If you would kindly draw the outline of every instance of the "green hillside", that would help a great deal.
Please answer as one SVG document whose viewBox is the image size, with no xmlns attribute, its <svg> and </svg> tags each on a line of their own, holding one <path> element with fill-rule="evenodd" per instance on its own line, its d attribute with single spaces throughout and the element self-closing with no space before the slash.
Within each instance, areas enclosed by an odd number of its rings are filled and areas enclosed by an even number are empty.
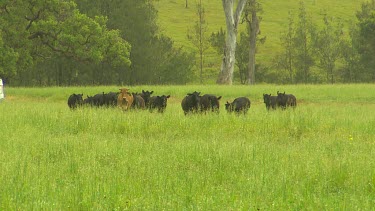
<svg viewBox="0 0 375 211">
<path fill-rule="evenodd" d="M 259 1 L 263 6 L 262 22 L 260 26 L 261 30 L 261 36 L 266 36 L 266 43 L 258 48 L 258 53 L 257 58 L 259 63 L 270 65 L 271 60 L 275 55 L 275 53 L 281 50 L 280 43 L 280 36 L 284 29 L 288 23 L 288 12 L 291 11 L 296 16 L 299 6 L 300 1 L 296 0 L 282 1 L 284 0 L 276 0 L 272 1 Z M 179 0 L 159 0 L 154 3 L 159 12 L 159 25 L 161 29 L 161 33 L 165 34 L 173 39 L 177 46 L 182 46 L 187 50 L 193 50 L 192 44 L 187 38 L 187 32 L 188 28 L 193 26 L 196 21 L 196 1 L 189 0 L 189 7 L 185 9 L 185 1 Z M 322 14 L 326 12 L 337 19 L 342 21 L 346 28 L 350 21 L 355 19 L 355 13 L 360 7 L 362 0 L 305 0 L 306 11 L 316 24 L 320 24 L 322 19 Z M 225 28 L 225 23 L 224 14 L 221 1 L 215 0 L 207 0 L 203 2 L 206 13 L 206 17 L 210 33 L 218 31 L 221 27 Z M 220 67 L 220 56 L 212 49 L 207 52 L 207 57 L 206 64 L 208 73 L 205 73 L 210 80 L 214 80 L 213 76 L 217 74 L 217 71 Z M 239 30 L 244 30 L 246 25 L 242 25 Z"/>
</svg>

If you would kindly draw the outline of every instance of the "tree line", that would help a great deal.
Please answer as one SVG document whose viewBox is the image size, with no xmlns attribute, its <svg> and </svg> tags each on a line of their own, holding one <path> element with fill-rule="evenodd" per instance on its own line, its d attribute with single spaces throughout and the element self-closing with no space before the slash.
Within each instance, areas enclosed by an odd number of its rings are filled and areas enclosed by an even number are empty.
<svg viewBox="0 0 375 211">
<path fill-rule="evenodd" d="M 157 17 L 157 12 L 153 5 L 151 0 L 115 0 L 111 1 L 91 0 L 56 0 L 51 1 L 35 0 L 16 1 L 12 0 L 5 0 L 0 3 L 0 75 L 7 84 L 17 86 L 51 86 L 129 84 L 182 84 L 189 81 L 194 63 L 194 55 L 180 48 L 176 48 L 171 38 L 165 36 L 159 33 L 159 29 L 156 23 Z"/>
<path fill-rule="evenodd" d="M 356 19 L 347 27 L 338 19 L 333 17 L 327 12 L 322 15 L 321 23 L 314 23 L 309 15 L 303 1 L 300 2 L 297 14 L 290 13 L 281 40 L 281 51 L 275 52 L 274 59 L 271 64 L 265 64 L 256 60 L 257 46 L 267 41 L 267 35 L 260 34 L 263 8 L 260 0 L 240 0 L 234 8 L 234 0 L 222 0 L 223 11 L 226 15 L 226 28 L 208 35 L 208 24 L 205 19 L 205 11 L 201 0 L 197 4 L 196 21 L 186 35 L 196 49 L 191 53 L 181 47 L 177 48 L 171 38 L 162 34 L 157 24 L 157 13 L 152 0 L 114 0 L 110 1 L 92 0 L 63 0 L 57 1 L 27 0 L 23 1 L 5 0 L 0 3 L 0 77 L 8 84 L 16 86 L 44 86 L 148 84 L 168 84 L 203 83 L 204 57 L 209 47 L 213 47 L 222 56 L 221 67 L 218 71 L 217 83 L 224 84 L 241 83 L 246 84 L 265 83 L 350 83 L 375 81 L 375 25 L 375 0 L 363 3 L 361 8 L 356 14 Z M 247 29 L 237 35 L 238 27 L 243 23 Z M 183 6 L 187 7 L 188 0 Z"/>
<path fill-rule="evenodd" d="M 320 27 L 308 17 L 308 13 L 303 1 L 300 2 L 299 10 L 296 18 L 289 12 L 288 25 L 281 38 L 283 52 L 276 56 L 274 62 L 275 69 L 274 76 L 267 76 L 271 80 L 277 80 L 281 83 L 338 83 L 375 82 L 374 56 L 375 50 L 374 28 L 375 24 L 375 0 L 371 2 L 366 2 L 362 4 L 361 10 L 356 12 L 356 21 L 351 23 L 347 32 L 344 32 L 344 24 L 338 19 L 331 16 L 326 11 L 322 16 L 322 23 Z"/>
<path fill-rule="evenodd" d="M 257 46 L 266 42 L 267 35 L 260 35 L 263 8 L 260 0 L 239 0 L 235 9 L 233 0 L 223 0 L 223 7 L 226 14 L 226 30 L 221 29 L 217 32 L 211 34 L 209 40 L 211 44 L 223 58 L 217 82 L 221 84 L 232 84 L 233 80 L 242 84 L 269 83 L 286 83 L 290 84 L 303 83 L 344 83 L 375 82 L 375 71 L 374 67 L 375 47 L 374 31 L 375 23 L 375 0 L 362 3 L 361 9 L 356 12 L 356 19 L 352 22 L 346 28 L 339 18 L 331 16 L 326 10 L 321 18 L 321 23 L 315 22 L 309 16 L 303 0 L 299 2 L 298 14 L 289 13 L 289 17 L 281 39 L 281 52 L 275 52 L 271 64 L 256 62 Z M 246 30 L 240 33 L 239 41 L 237 37 L 238 27 L 241 22 L 245 24 Z M 197 23 L 206 24 L 198 19 Z"/>
</svg>

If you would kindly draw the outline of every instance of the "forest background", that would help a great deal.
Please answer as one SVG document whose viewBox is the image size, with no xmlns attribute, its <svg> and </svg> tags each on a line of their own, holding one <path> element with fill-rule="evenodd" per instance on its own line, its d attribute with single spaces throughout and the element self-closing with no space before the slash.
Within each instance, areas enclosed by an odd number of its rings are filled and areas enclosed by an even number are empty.
<svg viewBox="0 0 375 211">
<path fill-rule="evenodd" d="M 0 2 L 0 77 L 10 86 L 52 86 L 168 84 L 214 84 L 218 76 L 222 58 L 225 33 L 225 18 L 221 1 L 135 0 L 119 1 L 82 0 L 46 1 L 35 0 L 19 1 L 8 0 Z M 293 1 L 276 0 L 271 2 L 258 0 L 255 5 L 260 22 L 256 53 L 255 83 L 275 83 L 284 84 L 307 83 L 351 83 L 375 81 L 374 59 L 375 55 L 375 3 L 366 1 L 336 0 L 319 1 L 315 0 Z M 239 28 L 233 84 L 240 84 L 246 82 L 246 72 L 249 65 L 249 26 L 243 18 Z M 242 18 L 252 9 L 249 3 L 244 11 Z"/>
</svg>

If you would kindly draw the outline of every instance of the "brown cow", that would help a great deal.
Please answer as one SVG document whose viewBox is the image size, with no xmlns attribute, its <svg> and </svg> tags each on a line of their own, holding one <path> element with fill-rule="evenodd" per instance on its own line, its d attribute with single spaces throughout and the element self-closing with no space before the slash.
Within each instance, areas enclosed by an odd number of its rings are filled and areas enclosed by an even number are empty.
<svg viewBox="0 0 375 211">
<path fill-rule="evenodd" d="M 120 90 L 120 94 L 118 95 L 117 102 L 118 107 L 119 107 L 123 110 L 128 110 L 131 106 L 134 100 L 133 95 L 128 92 L 130 90 L 126 88 L 122 88 L 118 90 Z"/>
</svg>

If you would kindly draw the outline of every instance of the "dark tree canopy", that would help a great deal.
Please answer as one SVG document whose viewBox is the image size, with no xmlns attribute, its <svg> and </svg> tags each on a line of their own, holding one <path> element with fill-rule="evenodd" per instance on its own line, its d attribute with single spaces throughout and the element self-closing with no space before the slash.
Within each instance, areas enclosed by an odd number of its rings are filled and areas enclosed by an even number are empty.
<svg viewBox="0 0 375 211">
<path fill-rule="evenodd" d="M 20 71 L 29 70 L 39 64 L 54 58 L 63 58 L 82 63 L 94 63 L 107 62 L 113 65 L 129 66 L 131 62 L 129 58 L 131 49 L 129 43 L 122 39 L 118 30 L 109 30 L 106 26 L 107 19 L 102 16 L 97 16 L 91 19 L 86 15 L 79 12 L 74 1 L 38 1 L 34 0 L 22 1 L 13 1 L 10 0 L 0 3 L 0 48 L 5 50 L 0 59 L 2 66 L 0 73 L 4 78 L 11 78 L 14 76 L 19 76 Z"/>
</svg>

